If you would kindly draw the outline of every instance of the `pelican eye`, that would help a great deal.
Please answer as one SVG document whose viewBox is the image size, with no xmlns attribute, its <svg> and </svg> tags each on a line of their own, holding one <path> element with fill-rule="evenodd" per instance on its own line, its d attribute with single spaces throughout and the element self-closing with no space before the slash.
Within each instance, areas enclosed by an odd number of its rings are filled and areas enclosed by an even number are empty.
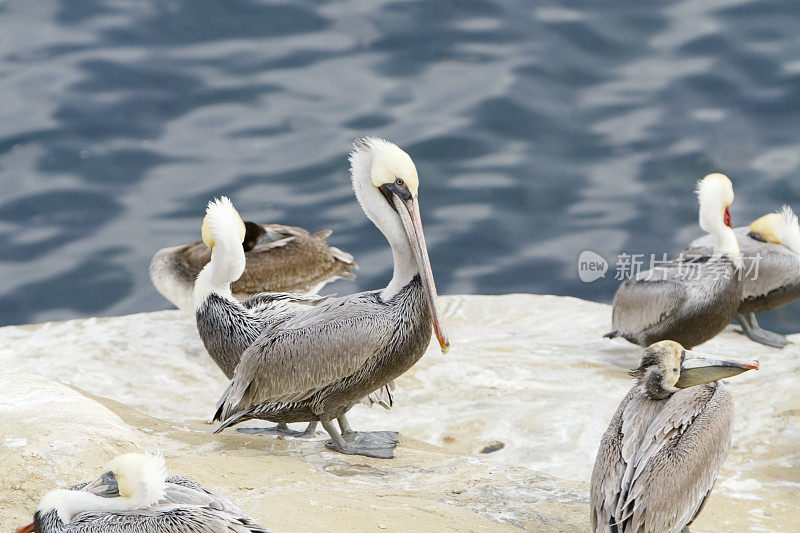
<svg viewBox="0 0 800 533">
<path fill-rule="evenodd" d="M 400 187 L 404 186 L 404 180 L 400 178 L 396 178 L 395 183 L 398 187 Z"/>
</svg>

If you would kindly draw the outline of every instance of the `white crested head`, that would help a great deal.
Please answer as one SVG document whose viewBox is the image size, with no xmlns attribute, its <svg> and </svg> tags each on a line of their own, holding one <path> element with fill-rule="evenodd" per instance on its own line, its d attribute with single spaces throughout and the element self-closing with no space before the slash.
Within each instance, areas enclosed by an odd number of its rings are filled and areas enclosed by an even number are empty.
<svg viewBox="0 0 800 533">
<path fill-rule="evenodd" d="M 201 232 L 203 241 L 208 247 L 213 249 L 217 241 L 230 235 L 239 235 L 239 243 L 243 243 L 246 231 L 244 223 L 229 198 L 225 196 L 221 196 L 218 200 L 216 198 L 208 203 L 205 216 L 203 220 Z"/>
<path fill-rule="evenodd" d="M 354 148 L 350 154 L 351 174 L 355 186 L 357 181 L 365 181 L 368 177 L 371 184 L 377 189 L 383 185 L 390 184 L 399 179 L 403 180 L 413 197 L 417 197 L 419 182 L 417 170 L 410 156 L 396 145 L 386 140 L 374 137 L 360 138 L 354 142 Z"/>
<path fill-rule="evenodd" d="M 718 173 L 714 173 L 706 176 L 698 182 L 696 193 L 698 197 L 700 208 L 700 216 L 699 220 L 701 228 L 706 231 L 712 233 L 714 228 L 721 222 L 726 225 L 730 226 L 730 217 L 727 210 L 734 200 L 734 195 L 731 180 L 725 175 Z"/>
<path fill-rule="evenodd" d="M 38 507 L 39 513 L 46 514 L 55 510 L 62 523 L 68 524 L 76 514 L 87 511 L 127 511 L 149 507 L 164 497 L 166 473 L 163 457 L 159 455 L 129 453 L 117 457 L 108 463 L 103 470 L 103 475 L 96 481 L 80 490 L 68 490 L 60 489 L 49 492 L 42 499 Z M 92 492 L 100 487 L 106 491 L 110 480 L 116 484 L 116 492 L 112 494 Z"/>
<path fill-rule="evenodd" d="M 789 206 L 784 205 L 780 211 L 776 213 L 769 213 L 752 222 L 749 228 L 750 232 L 757 235 L 766 242 L 782 245 L 797 254 L 800 254 L 800 228 L 797 217 Z"/>
<path fill-rule="evenodd" d="M 197 276 L 193 292 L 193 299 L 196 311 L 204 303 L 210 294 L 215 293 L 229 299 L 233 299 L 229 285 L 241 277 L 246 267 L 246 258 L 242 244 L 246 234 L 246 228 L 244 223 L 229 198 L 224 196 L 209 202 L 202 225 L 202 240 L 212 251 L 210 261 Z"/>
<path fill-rule="evenodd" d="M 729 208 L 734 199 L 733 187 L 730 179 L 721 173 L 711 173 L 698 182 L 696 191 L 699 202 L 699 224 L 703 230 L 714 235 L 716 239 L 715 253 L 729 256 L 737 268 L 741 266 L 741 254 L 735 233 L 732 228 L 731 218 Z"/>
</svg>

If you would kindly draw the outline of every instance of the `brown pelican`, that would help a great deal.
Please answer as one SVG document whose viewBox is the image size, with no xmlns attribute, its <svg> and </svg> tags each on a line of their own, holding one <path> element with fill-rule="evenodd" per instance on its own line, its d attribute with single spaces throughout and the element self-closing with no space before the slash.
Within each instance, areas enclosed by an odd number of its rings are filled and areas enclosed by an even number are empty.
<svg viewBox="0 0 800 533">
<path fill-rule="evenodd" d="M 690 525 L 703 508 L 730 448 L 733 423 L 733 401 L 730 393 L 720 380 L 759 367 L 758 362 L 740 362 L 706 356 L 684 349 L 679 343 L 667 340 L 649 346 L 644 351 L 640 366 L 631 372 L 637 383 L 623 399 L 601 441 L 592 475 L 590 493 L 592 531 L 596 533 L 666 533 L 677 532 Z"/>
<path fill-rule="evenodd" d="M 780 212 L 767 214 L 754 221 L 749 227 L 742 227 L 734 229 L 742 253 L 743 261 L 743 283 L 741 301 L 735 318 L 750 339 L 766 345 L 781 348 L 789 343 L 785 336 L 760 328 L 754 313 L 767 312 L 800 299 L 800 227 L 796 216 L 787 205 Z M 707 235 L 693 241 L 682 254 L 688 258 L 709 256 L 713 245 Z"/>
<path fill-rule="evenodd" d="M 417 197 L 419 181 L 416 169 L 410 157 L 394 144 L 378 138 L 366 138 L 355 141 L 350 157 L 352 181 L 356 196 L 365 213 L 386 237 L 391 247 L 394 260 L 394 274 L 386 288 L 326 300 L 273 322 L 243 354 L 232 380 L 219 402 L 215 420 L 224 420 L 216 431 L 250 418 L 260 418 L 277 422 L 320 421 L 332 439 L 326 446 L 343 453 L 390 458 L 397 443 L 397 432 L 353 432 L 344 414 L 362 398 L 401 375 L 419 360 L 429 345 L 432 324 L 443 353 L 449 348 L 423 234 Z M 335 429 L 332 419 L 337 419 L 342 433 Z"/>
<path fill-rule="evenodd" d="M 232 292 L 238 299 L 243 300 L 257 293 L 269 291 L 283 291 L 297 293 L 317 293 L 325 284 L 340 278 L 353 279 L 352 269 L 357 268 L 351 255 L 327 244 L 325 239 L 332 233 L 328 230 L 312 234 L 302 228 L 272 224 L 258 224 L 247 220 L 242 244 L 246 259 L 246 266 L 241 276 L 233 281 Z M 164 248 L 155 253 L 150 265 L 150 279 L 160 293 L 180 309 L 188 311 L 193 309 L 192 291 L 197 275 L 210 260 L 211 252 L 201 240 L 184 245 Z"/>
<path fill-rule="evenodd" d="M 104 469 L 105 473 L 92 483 L 83 483 L 66 490 L 54 490 L 44 496 L 35 512 L 33 523 L 17 529 L 17 533 L 94 533 L 204 533 L 215 532 L 244 533 L 268 533 L 265 529 L 253 522 L 233 503 L 187 478 L 166 476 L 163 458 L 136 453 L 117 456 Z"/>
<path fill-rule="evenodd" d="M 714 236 L 713 255 L 706 260 L 690 263 L 677 260 L 638 274 L 620 284 L 614 297 L 612 315 L 612 331 L 606 337 L 622 337 L 635 344 L 646 346 L 660 340 L 673 339 L 689 348 L 708 340 L 724 329 L 734 316 L 739 303 L 742 282 L 739 273 L 741 254 L 730 221 L 729 207 L 734 197 L 731 181 L 723 174 L 710 174 L 699 182 L 697 192 L 699 199 L 699 226 Z"/>
<path fill-rule="evenodd" d="M 228 198 L 223 196 L 219 199 L 209 202 L 202 226 L 202 243 L 210 252 L 210 259 L 197 276 L 194 287 L 195 313 L 198 331 L 210 356 L 228 378 L 232 378 L 244 350 L 253 343 L 262 331 L 273 322 L 285 319 L 325 300 L 329 297 L 284 293 L 260 293 L 240 302 L 232 293 L 232 283 L 241 277 L 246 263 L 246 255 L 241 241 L 247 239 L 246 225 Z M 317 422 L 312 420 L 304 432 L 292 431 L 283 423 L 271 428 L 245 428 L 239 430 L 248 433 L 273 433 L 295 436 L 314 436 Z M 378 403 L 389 410 L 393 401 L 391 393 L 395 385 L 391 382 L 361 400 L 368 405 Z"/>
</svg>

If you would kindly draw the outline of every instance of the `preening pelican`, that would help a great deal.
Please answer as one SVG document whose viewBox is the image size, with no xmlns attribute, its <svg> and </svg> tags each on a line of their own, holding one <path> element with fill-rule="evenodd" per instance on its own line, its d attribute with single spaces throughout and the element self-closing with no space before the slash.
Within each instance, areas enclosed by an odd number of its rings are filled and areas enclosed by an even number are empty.
<svg viewBox="0 0 800 533">
<path fill-rule="evenodd" d="M 685 349 L 677 342 L 666 340 L 649 346 L 644 351 L 640 366 L 631 372 L 637 383 L 623 399 L 601 441 L 593 471 L 590 491 L 592 531 L 596 533 L 674 533 L 691 524 L 703 508 L 730 448 L 734 413 L 732 395 L 720 380 L 759 367 L 758 361 L 742 362 L 705 356 Z"/>
<path fill-rule="evenodd" d="M 163 458 L 136 453 L 117 456 L 104 469 L 104 473 L 95 482 L 78 484 L 69 490 L 55 490 L 46 494 L 39 504 L 32 523 L 17 529 L 17 533 L 28 533 L 34 530 L 38 533 L 206 533 L 217 532 L 240 533 L 268 533 L 265 529 L 253 522 L 236 505 L 188 478 L 166 476 Z"/>
<path fill-rule="evenodd" d="M 284 293 L 260 293 L 240 302 L 232 293 L 232 283 L 241 277 L 246 264 L 246 255 L 241 242 L 247 239 L 246 225 L 228 198 L 224 196 L 220 199 L 209 202 L 202 226 L 202 243 L 210 252 L 210 259 L 197 276 L 194 286 L 195 317 L 198 331 L 210 356 L 227 377 L 231 379 L 245 349 L 252 344 L 265 328 L 274 322 L 281 321 L 325 300 L 328 296 L 307 295 Z M 314 436 L 317 422 L 312 420 L 304 432 L 292 431 L 283 423 L 271 428 L 245 428 L 239 430 L 248 433 L 273 433 L 295 436 Z M 389 410 L 393 401 L 391 392 L 395 385 L 390 382 L 362 400 L 366 405 L 379 404 Z"/>
<path fill-rule="evenodd" d="M 429 344 L 432 326 L 443 352 L 447 352 L 449 345 L 440 309 L 423 233 L 417 197 L 419 182 L 416 169 L 410 157 L 394 144 L 378 138 L 366 138 L 355 141 L 350 157 L 352 181 L 356 196 L 365 213 L 386 237 L 391 247 L 394 260 L 394 274 L 386 288 L 326 300 L 270 324 L 245 351 L 230 383 L 219 403 L 215 419 L 224 421 L 216 431 L 250 418 L 259 418 L 279 422 L 320 421 L 332 439 L 326 446 L 343 453 L 390 458 L 397 443 L 397 432 L 354 432 L 344 415 L 360 399 L 403 374 L 420 359 Z M 341 433 L 332 424 L 337 418 Z"/>
<path fill-rule="evenodd" d="M 635 344 L 647 346 L 660 340 L 672 339 L 690 348 L 710 339 L 723 330 L 736 313 L 741 295 L 742 280 L 739 271 L 741 264 L 741 253 L 731 224 L 729 207 L 734 198 L 732 183 L 723 174 L 710 174 L 699 182 L 697 190 L 699 201 L 699 220 L 701 228 L 713 235 L 714 241 L 713 254 L 707 260 L 690 263 L 677 260 L 641 273 L 621 283 L 614 297 L 612 315 L 612 331 L 606 337 L 622 337 Z"/>
<path fill-rule="evenodd" d="M 262 292 L 317 293 L 325 284 L 341 278 L 353 279 L 352 270 L 357 267 L 351 255 L 326 243 L 326 238 L 332 233 L 328 230 L 312 234 L 302 228 L 275 224 L 258 224 L 247 220 L 242 244 L 246 259 L 246 265 L 241 276 L 234 281 L 232 288 L 234 296 L 241 300 Z M 164 248 L 156 252 L 150 264 L 150 277 L 153 284 L 162 295 L 180 309 L 187 311 L 194 309 L 192 296 L 195 279 L 203 267 L 210 261 L 211 253 L 201 240 L 184 245 Z"/>
<path fill-rule="evenodd" d="M 770 311 L 800 299 L 800 228 L 797 217 L 787 205 L 778 213 L 770 213 L 759 218 L 748 227 L 742 227 L 734 229 L 742 253 L 743 261 L 743 283 L 741 301 L 735 318 L 750 339 L 766 345 L 781 348 L 789 343 L 785 336 L 760 328 L 755 313 Z M 709 255 L 713 244 L 707 236 L 694 240 L 682 254 L 688 257 L 705 257 Z"/>
</svg>

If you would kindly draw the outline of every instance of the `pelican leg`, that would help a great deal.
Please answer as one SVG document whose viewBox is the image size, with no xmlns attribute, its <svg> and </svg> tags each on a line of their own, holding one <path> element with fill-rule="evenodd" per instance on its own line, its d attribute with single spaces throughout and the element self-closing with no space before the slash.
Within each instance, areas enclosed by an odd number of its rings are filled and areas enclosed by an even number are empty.
<svg viewBox="0 0 800 533">
<path fill-rule="evenodd" d="M 343 435 L 351 433 L 354 433 L 349 423 L 344 414 L 337 418 L 337 421 L 341 430 L 341 434 Z"/>
<path fill-rule="evenodd" d="M 351 429 L 346 419 L 342 422 L 341 416 L 338 420 L 342 433 L 341 435 L 337 430 L 330 419 L 321 417 L 320 420 L 324 428 L 332 438 L 325 444 L 328 448 L 345 454 L 360 455 L 378 458 L 394 458 L 394 448 L 400 443 L 397 439 L 399 433 L 391 431 L 367 432 L 356 432 Z"/>
<path fill-rule="evenodd" d="M 275 426 L 267 427 L 237 428 L 237 431 L 247 434 L 258 435 L 262 434 L 269 435 L 278 435 L 296 437 L 312 437 L 315 435 L 317 422 L 313 421 L 308 424 L 306 429 L 302 431 L 291 430 L 286 423 L 279 423 Z"/>
<path fill-rule="evenodd" d="M 735 316 L 737 322 L 741 325 L 744 334 L 753 341 L 766 345 L 778 348 L 782 348 L 789 343 L 788 339 L 783 335 L 762 329 L 759 325 L 754 313 L 740 313 Z"/>
</svg>

